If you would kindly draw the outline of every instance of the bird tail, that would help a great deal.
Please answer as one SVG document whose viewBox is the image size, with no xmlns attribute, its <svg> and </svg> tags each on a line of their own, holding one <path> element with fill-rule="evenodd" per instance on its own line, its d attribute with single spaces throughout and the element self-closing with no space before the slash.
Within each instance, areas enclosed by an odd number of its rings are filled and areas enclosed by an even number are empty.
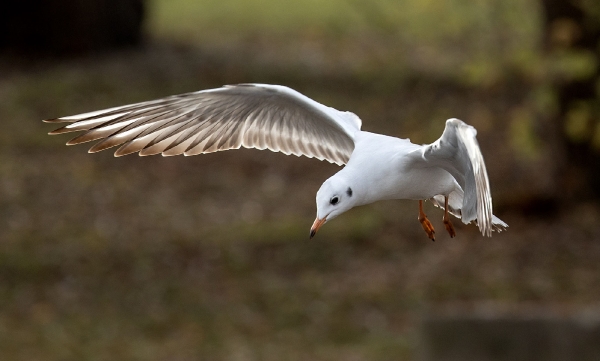
<svg viewBox="0 0 600 361">
<path fill-rule="evenodd" d="M 448 212 L 454 216 L 462 220 L 466 224 L 470 223 L 470 221 L 465 221 L 462 216 L 462 211 L 461 211 L 463 204 L 464 193 L 461 189 L 457 187 L 456 190 L 452 191 L 449 196 L 448 203 Z M 503 221 L 494 215 L 492 215 L 492 227 L 493 231 L 500 232 L 508 228 L 508 225 Z M 445 200 L 443 195 L 437 195 L 430 199 L 430 200 L 434 205 L 442 209 L 444 209 Z M 474 219 L 475 223 L 478 222 Z"/>
</svg>

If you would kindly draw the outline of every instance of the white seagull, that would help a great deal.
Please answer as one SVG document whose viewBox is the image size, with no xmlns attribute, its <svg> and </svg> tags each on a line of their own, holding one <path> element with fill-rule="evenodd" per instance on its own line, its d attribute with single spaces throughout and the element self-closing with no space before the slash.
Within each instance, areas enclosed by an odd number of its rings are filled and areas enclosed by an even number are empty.
<svg viewBox="0 0 600 361">
<path fill-rule="evenodd" d="M 500 231 L 509 226 L 492 214 L 492 200 L 486 167 L 476 137 L 476 129 L 457 119 L 449 119 L 440 138 L 430 145 L 416 145 L 405 139 L 361 131 L 361 119 L 352 112 L 343 112 L 319 103 L 285 86 L 260 84 L 241 84 L 177 95 L 78 115 L 45 120 L 50 123 L 71 123 L 48 134 L 56 134 L 83 131 L 80 135 L 70 140 L 67 146 L 102 139 L 88 150 L 93 153 L 117 146 L 115 157 L 137 152 L 142 156 L 160 154 L 164 156 L 183 155 L 188 156 L 244 147 L 269 150 L 286 154 L 302 155 L 346 166 L 323 183 L 316 195 L 317 216 L 309 232 L 311 239 L 322 225 L 354 207 L 388 199 L 410 199 L 419 201 L 419 220 L 428 237 L 435 241 L 435 230 L 423 210 L 423 200 L 431 200 L 433 204 L 444 209 L 443 224 L 452 238 L 456 235 L 448 214 L 456 216 L 466 224 L 475 221 L 483 235 L 491 236 L 492 231 Z"/>
</svg>

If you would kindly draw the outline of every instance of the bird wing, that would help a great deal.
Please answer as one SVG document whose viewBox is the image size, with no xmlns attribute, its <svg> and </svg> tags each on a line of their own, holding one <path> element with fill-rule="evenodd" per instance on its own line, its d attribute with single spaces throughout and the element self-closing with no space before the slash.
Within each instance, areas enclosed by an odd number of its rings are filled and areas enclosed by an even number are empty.
<svg viewBox="0 0 600 361">
<path fill-rule="evenodd" d="M 464 193 L 460 210 L 462 220 L 465 224 L 475 220 L 483 235 L 491 236 L 492 230 L 499 230 L 508 226 L 492 214 L 492 200 L 486 167 L 476 137 L 476 129 L 457 119 L 448 119 L 441 137 L 433 143 L 413 152 L 414 160 L 424 166 L 434 166 L 442 168 L 449 172 L 463 189 Z"/>
<path fill-rule="evenodd" d="M 272 151 L 317 158 L 341 165 L 346 163 L 354 149 L 354 134 L 361 128 L 361 121 L 354 113 L 342 112 L 319 103 L 285 86 L 258 84 L 241 84 L 184 94 L 82 114 L 46 120 L 51 123 L 69 122 L 71 123 L 48 134 L 58 134 L 79 131 L 85 132 L 66 143 L 70 145 L 102 139 L 88 150 L 92 153 L 120 145 L 114 156 L 120 156 L 137 152 L 142 156 L 158 154 L 169 156 L 183 154 L 188 156 L 243 147 L 247 148 L 268 149 Z"/>
</svg>

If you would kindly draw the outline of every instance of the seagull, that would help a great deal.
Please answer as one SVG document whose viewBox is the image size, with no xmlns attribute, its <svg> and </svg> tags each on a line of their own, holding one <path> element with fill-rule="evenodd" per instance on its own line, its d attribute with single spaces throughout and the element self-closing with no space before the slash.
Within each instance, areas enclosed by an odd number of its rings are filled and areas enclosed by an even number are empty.
<svg viewBox="0 0 600 361">
<path fill-rule="evenodd" d="M 435 229 L 423 210 L 424 201 L 429 200 L 444 211 L 443 224 L 451 238 L 457 235 L 448 215 L 453 215 L 466 224 L 475 222 L 484 236 L 491 236 L 492 231 L 503 231 L 508 225 L 493 214 L 491 193 L 485 163 L 477 141 L 475 128 L 457 119 L 449 119 L 440 138 L 430 145 L 416 145 L 408 140 L 361 130 L 362 120 L 352 112 L 340 111 L 322 104 L 286 86 L 262 84 L 239 84 L 188 93 L 76 115 L 44 120 L 48 123 L 71 123 L 48 133 L 52 135 L 73 132 L 83 132 L 66 143 L 72 145 L 99 140 L 88 151 L 93 153 L 117 146 L 116 157 L 137 153 L 141 156 L 160 154 L 164 156 L 184 155 L 189 156 L 244 147 L 269 150 L 328 161 L 344 167 L 324 182 L 316 194 L 317 216 L 310 230 L 310 239 L 326 223 L 354 207 L 388 199 L 419 200 L 418 220 L 429 239 L 435 240 Z"/>
</svg>

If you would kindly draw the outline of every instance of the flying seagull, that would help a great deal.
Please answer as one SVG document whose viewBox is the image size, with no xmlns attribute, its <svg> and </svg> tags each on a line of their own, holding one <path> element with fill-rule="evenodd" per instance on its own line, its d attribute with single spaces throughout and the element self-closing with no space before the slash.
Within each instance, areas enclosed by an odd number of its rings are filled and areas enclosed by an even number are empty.
<svg viewBox="0 0 600 361">
<path fill-rule="evenodd" d="M 309 232 L 311 239 L 322 225 L 354 207 L 388 199 L 407 199 L 419 201 L 418 219 L 429 238 L 435 241 L 435 229 L 423 211 L 423 201 L 428 200 L 444 210 L 443 223 L 451 238 L 456 235 L 448 214 L 456 216 L 466 224 L 475 222 L 484 236 L 491 236 L 492 231 L 500 231 L 509 226 L 492 214 L 492 200 L 486 167 L 476 137 L 476 130 L 459 119 L 449 119 L 440 138 L 430 145 L 416 145 L 405 139 L 362 131 L 360 118 L 353 113 L 340 111 L 317 102 L 286 86 L 261 84 L 242 84 L 188 93 L 77 115 L 45 120 L 49 123 L 71 123 L 49 133 L 50 135 L 82 131 L 84 132 L 66 143 L 71 145 L 100 140 L 88 150 L 91 154 L 119 145 L 114 156 L 121 156 L 137 152 L 141 156 L 160 154 L 164 156 L 184 155 L 188 156 L 244 147 L 269 150 L 286 154 L 302 155 L 346 166 L 324 182 L 316 195 L 317 216 Z"/>
</svg>

